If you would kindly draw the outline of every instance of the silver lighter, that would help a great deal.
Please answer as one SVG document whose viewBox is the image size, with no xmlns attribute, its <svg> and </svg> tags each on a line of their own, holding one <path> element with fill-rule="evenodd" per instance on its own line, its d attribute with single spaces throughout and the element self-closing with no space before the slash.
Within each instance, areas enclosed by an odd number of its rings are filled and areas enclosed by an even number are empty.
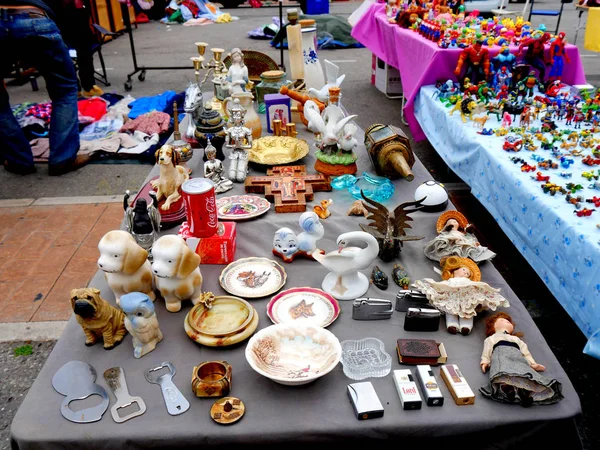
<svg viewBox="0 0 600 450">
<path fill-rule="evenodd" d="M 395 311 L 405 312 L 411 307 L 417 308 L 429 306 L 428 300 L 425 294 L 420 291 L 416 290 L 400 290 L 396 296 Z"/>
<path fill-rule="evenodd" d="M 350 384 L 347 387 L 347 392 L 358 420 L 363 420 L 377 418 L 384 416 L 384 409 L 371 382 L 362 382 Z"/>
<path fill-rule="evenodd" d="M 372 320 L 389 319 L 393 312 L 392 300 L 377 299 L 364 297 L 362 298 L 358 298 L 353 301 L 353 307 L 352 318 L 356 320 Z"/>
</svg>

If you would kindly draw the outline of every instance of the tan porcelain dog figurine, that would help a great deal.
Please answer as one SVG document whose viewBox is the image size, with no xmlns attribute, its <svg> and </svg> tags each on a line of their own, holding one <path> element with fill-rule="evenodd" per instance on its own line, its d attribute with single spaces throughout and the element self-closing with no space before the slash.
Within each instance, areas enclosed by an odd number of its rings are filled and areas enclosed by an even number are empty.
<svg viewBox="0 0 600 450">
<path fill-rule="evenodd" d="M 151 181 L 152 187 L 156 190 L 158 202 L 164 198 L 164 203 L 160 208 L 165 211 L 169 209 L 173 203 L 177 202 L 181 198 L 180 189 L 183 183 L 190 178 L 186 169 L 182 166 L 178 165 L 180 161 L 180 156 L 171 145 L 163 145 L 155 154 L 156 158 L 156 162 L 160 167 L 159 179 Z"/>
<path fill-rule="evenodd" d="M 99 267 L 105 274 L 105 278 L 109 286 L 115 295 L 117 305 L 120 305 L 120 296 L 132 292 L 141 292 L 146 294 L 154 301 L 156 297 L 153 288 L 153 278 L 147 251 L 139 246 L 131 234 L 123 230 L 112 230 L 103 236 L 98 245 L 100 256 L 97 263 Z"/>
<path fill-rule="evenodd" d="M 105 349 L 109 350 L 113 348 L 121 342 L 127 333 L 124 323 L 125 315 L 120 309 L 116 308 L 100 297 L 100 290 L 93 288 L 71 289 L 70 298 L 71 306 L 76 315 L 76 319 L 84 331 L 86 338 L 85 345 L 90 346 L 95 344 L 99 338 L 103 340 Z"/>
<path fill-rule="evenodd" d="M 181 308 L 181 301 L 191 300 L 194 305 L 200 301 L 201 297 L 202 276 L 199 267 L 200 257 L 189 248 L 183 238 L 175 235 L 165 235 L 157 240 L 153 247 L 153 261 L 151 266 L 155 277 L 155 283 L 166 303 L 167 310 L 171 312 L 178 312 Z"/>
</svg>

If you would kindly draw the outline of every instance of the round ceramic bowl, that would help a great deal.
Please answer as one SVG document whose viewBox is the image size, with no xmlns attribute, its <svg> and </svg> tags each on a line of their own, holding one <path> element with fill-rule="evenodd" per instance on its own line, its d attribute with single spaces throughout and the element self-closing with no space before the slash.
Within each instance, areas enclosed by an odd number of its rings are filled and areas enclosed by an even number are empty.
<svg viewBox="0 0 600 450">
<path fill-rule="evenodd" d="M 384 344 L 380 339 L 370 337 L 359 340 L 346 340 L 341 343 L 342 351 L 341 361 L 343 366 L 343 370 L 345 375 L 354 380 L 360 380 L 373 377 L 383 377 L 389 374 L 391 370 L 392 360 L 391 356 L 385 351 Z"/>
<path fill-rule="evenodd" d="M 342 351 L 340 343 L 336 336 L 326 329 L 312 325 L 286 324 L 276 324 L 258 331 L 248 342 L 245 352 L 246 359 L 252 368 L 260 374 L 278 383 L 291 386 L 307 384 L 325 375 L 334 369 L 340 360 Z"/>
<path fill-rule="evenodd" d="M 265 136 L 253 141 L 252 147 L 249 151 L 249 161 L 259 164 L 266 165 L 274 165 L 285 164 L 297 161 L 301 159 L 309 153 L 309 146 L 307 142 L 298 138 L 283 136 Z"/>
</svg>

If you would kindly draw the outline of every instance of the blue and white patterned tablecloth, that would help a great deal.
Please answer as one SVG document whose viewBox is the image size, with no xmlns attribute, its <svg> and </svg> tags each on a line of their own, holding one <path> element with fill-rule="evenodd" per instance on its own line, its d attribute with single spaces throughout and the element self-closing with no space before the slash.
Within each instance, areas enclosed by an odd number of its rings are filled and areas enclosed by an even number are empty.
<svg viewBox="0 0 600 450">
<path fill-rule="evenodd" d="M 512 156 L 520 157 L 532 165 L 538 165 L 531 157 L 531 152 L 524 150 L 517 153 L 502 150 L 504 138 L 480 135 L 471 122 L 463 124 L 459 112 L 449 115 L 450 108 L 446 108 L 439 100 L 433 98 L 435 87 L 423 86 L 415 102 L 415 114 L 429 141 L 450 168 L 470 187 L 473 194 L 493 216 L 516 247 L 527 260 L 589 340 L 584 352 L 600 359 L 598 348 L 600 337 L 600 230 L 596 226 L 600 221 L 600 208 L 589 217 L 579 217 L 574 214 L 574 206 L 566 202 L 564 195 L 551 196 L 542 192 L 541 183 L 531 178 L 536 172 L 522 173 L 519 165 L 508 159 Z M 569 169 L 560 168 L 541 172 L 551 176 L 550 181 L 563 186 L 568 182 L 580 183 L 586 188 L 574 194 L 589 198 L 600 195 L 600 191 L 588 188 L 590 182 L 581 176 L 583 171 L 598 170 L 600 166 L 588 166 L 582 163 L 580 156 Z M 491 115 L 485 127 L 495 129 L 501 127 L 495 116 Z M 534 153 L 552 159 L 551 151 L 539 149 Z M 560 171 L 572 172 L 573 177 L 567 180 L 559 176 Z M 594 204 L 584 203 L 581 207 L 594 208 Z M 534 121 L 533 126 L 540 127 L 539 121 Z"/>
</svg>

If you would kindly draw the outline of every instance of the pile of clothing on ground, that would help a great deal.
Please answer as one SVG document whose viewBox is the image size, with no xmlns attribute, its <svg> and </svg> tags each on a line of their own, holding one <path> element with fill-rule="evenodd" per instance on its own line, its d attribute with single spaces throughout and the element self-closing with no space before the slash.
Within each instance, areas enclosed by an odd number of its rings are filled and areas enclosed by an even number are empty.
<svg viewBox="0 0 600 450">
<path fill-rule="evenodd" d="M 185 92 L 166 91 L 158 95 L 138 98 L 109 93 L 96 97 L 80 99 L 78 104 L 80 131 L 80 153 L 92 154 L 95 161 L 111 163 L 138 161 L 144 163 L 154 163 L 154 152 L 167 141 L 173 132 L 173 103 L 177 102 L 180 119 L 184 116 L 183 106 L 185 98 Z M 13 113 L 30 142 L 35 162 L 48 162 L 49 152 L 49 141 L 48 136 L 52 106 L 51 102 L 43 103 L 24 103 L 12 106 Z"/>
<path fill-rule="evenodd" d="M 186 26 L 205 25 L 215 23 L 228 23 L 239 18 L 232 16 L 228 13 L 221 12 L 217 5 L 206 0 L 171 0 L 165 10 L 166 16 L 160 21 L 164 23 L 181 23 Z"/>
</svg>

